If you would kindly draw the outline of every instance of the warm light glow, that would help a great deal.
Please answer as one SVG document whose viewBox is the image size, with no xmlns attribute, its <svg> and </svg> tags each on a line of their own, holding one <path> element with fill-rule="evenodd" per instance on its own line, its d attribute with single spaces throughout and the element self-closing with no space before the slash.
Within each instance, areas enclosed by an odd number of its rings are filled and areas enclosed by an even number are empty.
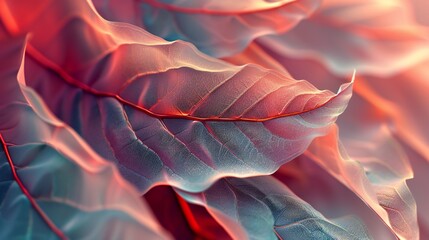
<svg viewBox="0 0 429 240">
<path fill-rule="evenodd" d="M 391 239 L 416 240 L 429 238 L 429 193 L 426 186 L 429 179 L 429 28 L 429 3 L 424 0 L 255 0 L 239 1 L 217 0 L 0 0 L 0 239 L 326 239 Z"/>
</svg>

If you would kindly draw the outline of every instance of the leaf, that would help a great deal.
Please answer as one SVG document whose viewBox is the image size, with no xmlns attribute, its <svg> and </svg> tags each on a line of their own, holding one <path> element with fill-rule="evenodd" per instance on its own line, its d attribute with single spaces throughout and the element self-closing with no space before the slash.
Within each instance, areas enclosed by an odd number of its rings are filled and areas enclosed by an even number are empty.
<svg viewBox="0 0 429 240">
<path fill-rule="evenodd" d="M 406 149 L 407 156 L 408 155 L 413 168 L 414 174 L 413 179 L 407 181 L 409 187 L 416 201 L 418 210 L 417 214 L 419 226 L 420 234 L 420 239 L 425 239 L 429 237 L 429 216 L 426 214 L 429 210 L 429 203 L 427 200 L 429 197 L 429 192 L 425 189 L 427 189 L 427 183 L 429 168 L 429 164 L 424 160 L 425 159 L 410 147 L 408 146 Z"/>
<path fill-rule="evenodd" d="M 397 236 L 406 239 L 417 239 L 419 234 L 417 219 L 416 203 L 405 181 L 413 177 L 413 172 L 406 156 L 401 146 L 394 138 L 391 132 L 392 127 L 387 125 L 396 119 L 398 124 L 394 130 L 408 133 L 416 127 L 424 127 L 423 123 L 418 123 L 425 111 L 423 106 L 414 108 L 405 107 L 399 112 L 397 108 L 402 107 L 402 103 L 407 102 L 407 106 L 420 106 L 420 101 L 401 100 L 403 95 L 407 94 L 409 100 L 413 94 L 415 98 L 423 99 L 422 91 L 414 87 L 420 86 L 422 90 L 424 83 L 412 85 L 409 83 L 418 83 L 422 74 L 401 74 L 409 77 L 398 77 L 382 79 L 359 77 L 355 86 L 356 94 L 349 104 L 347 109 L 338 122 L 345 147 L 341 146 L 337 134 L 334 130 L 327 136 L 315 140 L 304 155 L 314 160 L 346 186 L 356 193 L 361 199 L 379 214 L 385 223 L 392 228 Z M 318 78 L 311 82 L 320 87 L 333 87 L 341 81 L 315 61 L 305 60 L 297 61 L 291 58 L 282 58 L 284 66 L 291 70 L 292 76 L 307 77 L 317 74 Z M 388 83 L 387 79 L 394 81 L 401 79 L 409 79 L 406 86 Z M 255 48 L 261 50 L 263 54 L 269 55 L 273 52 L 264 52 L 260 45 L 251 45 L 248 50 Z M 228 59 L 245 58 L 252 62 L 253 58 L 247 58 L 241 54 Z M 424 128 L 415 132 L 413 138 L 425 132 Z M 409 119 L 415 123 L 403 124 L 405 119 Z M 377 91 L 371 90 L 368 86 L 378 86 Z M 414 89 L 412 94 L 408 94 L 408 89 Z M 392 102 L 382 98 L 387 95 Z"/>
<path fill-rule="evenodd" d="M 408 181 L 412 193 L 417 203 L 420 232 L 420 239 L 426 239 L 429 234 L 428 230 L 429 222 L 429 218 L 425 215 L 428 195 L 426 190 L 422 190 L 428 178 L 427 171 L 429 168 L 429 152 L 427 147 L 429 143 L 429 130 L 427 126 L 427 120 L 429 113 L 427 106 L 427 90 L 429 86 L 427 80 L 428 74 L 429 58 L 420 64 L 416 65 L 404 72 L 394 76 L 386 78 L 374 77 L 368 77 L 364 78 L 365 87 L 367 99 L 372 103 L 379 102 L 380 108 L 384 109 L 386 113 L 389 127 L 404 148 L 409 160 L 412 164 L 413 173 L 414 178 Z"/>
<path fill-rule="evenodd" d="M 342 80 L 334 81 L 336 74 L 340 80 L 348 69 L 356 67 L 363 76 L 358 77 L 354 86 L 355 96 L 348 106 L 348 110 L 338 122 L 342 141 L 347 134 L 349 140 L 355 140 L 359 134 L 372 136 L 381 124 L 391 132 L 390 141 L 396 142 L 395 138 L 400 139 L 401 148 L 410 146 L 424 158 L 429 159 L 427 120 L 428 114 L 426 104 L 428 85 L 426 81 L 428 62 L 428 31 L 415 23 L 407 2 L 401 1 L 392 1 L 385 3 L 374 1 L 326 1 L 319 12 L 307 21 L 304 21 L 291 32 L 281 36 L 258 40 L 258 46 L 265 50 L 291 72 L 293 76 L 308 79 L 317 86 L 336 85 Z M 395 207 L 399 208 L 405 220 L 395 216 L 383 216 L 384 220 L 394 217 L 390 225 L 394 225 L 398 234 L 414 239 L 418 238 L 418 227 L 414 198 L 402 200 L 400 194 L 389 192 L 388 195 L 398 199 Z M 410 195 L 409 190 L 404 181 L 413 177 L 407 158 L 401 173 L 395 190 L 401 190 L 403 195 Z M 371 155 L 380 162 L 390 162 L 389 158 L 401 162 L 402 155 L 392 156 L 391 151 L 383 149 L 371 149 Z M 346 144 L 344 149 L 362 153 L 367 151 Z M 320 34 L 310 29 L 330 29 L 331 34 Z M 418 209 L 423 209 L 426 201 L 417 199 Z M 316 34 L 322 38 L 322 44 L 305 40 L 316 39 Z M 413 188 L 412 195 L 421 197 L 420 190 Z M 388 170 L 379 171 L 377 174 L 384 178 Z M 393 183 L 389 183 L 384 191 L 388 191 Z M 308 78 L 309 75 L 317 75 L 317 79 Z M 374 139 L 366 139 L 361 142 L 372 142 Z M 377 205 L 378 200 L 373 198 L 372 203 Z M 420 163 L 419 171 L 424 166 Z M 421 238 L 425 239 L 425 235 L 421 234 Z M 420 222 L 420 228 L 425 225 Z"/>
<path fill-rule="evenodd" d="M 380 121 L 388 122 L 393 132 L 399 135 L 401 139 L 429 161 L 429 154 L 427 150 L 429 132 L 427 128 L 426 120 L 429 116 L 425 102 L 427 98 L 426 90 L 429 86 L 425 80 L 428 76 L 427 69 L 429 65 L 429 30 L 416 23 L 411 7 L 420 6 L 419 0 L 407 1 L 392 0 L 387 3 L 380 1 L 362 1 L 352 0 L 346 1 L 329 0 L 324 2 L 317 14 L 313 15 L 311 19 L 305 20 L 289 33 L 279 36 L 261 38 L 257 45 L 264 50 L 290 71 L 293 76 L 307 79 L 317 86 L 316 82 L 326 82 L 337 87 L 338 81 L 332 81 L 336 76 L 340 79 L 352 69 L 356 68 L 361 76 L 358 82 L 354 87 L 356 95 L 362 96 L 377 111 L 376 115 L 382 114 Z M 312 30 L 316 29 L 328 29 L 331 34 L 322 34 Z M 317 74 L 317 79 L 307 76 Z M 318 42 L 312 42 L 311 39 L 317 39 Z M 350 39 L 345 42 L 341 39 Z"/>
<path fill-rule="evenodd" d="M 0 57 L 7 60 L 0 70 L 2 85 L 0 92 L 0 239 L 130 239 L 139 236 L 146 236 L 152 239 L 168 239 L 169 237 L 153 218 L 151 212 L 141 199 L 135 189 L 123 179 L 113 165 L 98 155 L 72 130 L 53 116 L 35 92 L 23 84 L 23 68 L 19 68 L 22 56 L 23 39 L 3 39 L 0 44 Z"/>
<path fill-rule="evenodd" d="M 426 105 L 428 83 L 425 81 L 429 64 L 428 59 L 397 74 L 389 76 L 374 76 L 370 74 L 358 77 L 354 86 L 354 96 L 348 105 L 347 110 L 337 122 L 344 147 L 354 161 L 359 162 L 363 152 L 368 153 L 365 158 L 373 157 L 379 163 L 385 162 L 395 166 L 395 171 L 378 169 L 376 173 L 381 179 L 394 175 L 399 183 L 387 183 L 386 190 L 374 189 L 367 191 L 391 191 L 391 185 L 395 185 L 399 192 L 409 196 L 409 190 L 405 183 L 425 181 L 422 173 L 418 174 L 417 180 L 411 180 L 414 176 L 413 172 L 420 172 L 427 167 L 421 162 L 429 159 L 429 153 L 427 146 L 429 142 L 426 116 L 429 116 Z M 397 234 L 405 234 L 415 239 L 420 230 L 420 238 L 424 239 L 427 234 L 424 215 L 419 217 L 419 224 L 416 218 L 415 201 L 420 212 L 424 212 L 427 197 L 415 186 L 419 184 L 414 183 L 411 192 L 415 199 L 400 200 L 401 196 L 393 191 L 387 194 L 397 200 L 395 204 L 406 220 L 395 217 L 389 217 L 384 214 L 384 220 L 392 218 L 390 225 L 396 225 Z M 326 88 L 329 84 L 331 88 L 341 82 L 341 77 L 337 77 L 318 61 L 313 61 L 308 59 L 298 60 L 291 58 L 282 58 L 283 66 L 291 70 L 291 75 L 308 79 L 310 73 L 317 74 L 318 78 L 309 79 L 316 86 Z M 375 132 L 381 134 L 386 142 L 392 142 L 391 149 L 382 146 L 380 140 L 376 138 Z M 371 201 L 373 205 L 378 205 L 378 201 L 374 196 Z M 404 156 L 404 148 L 407 155 L 412 154 L 413 158 Z M 410 160 L 416 165 L 411 169 Z M 355 184 L 354 180 L 347 184 Z M 348 176 L 349 180 L 356 178 Z M 394 46 L 390 51 L 395 51 Z M 365 149 L 360 148 L 365 145 Z"/>
<path fill-rule="evenodd" d="M 328 91 L 319 91 L 305 81 L 296 81 L 287 75 L 252 65 L 237 67 L 203 55 L 190 45 L 181 41 L 167 42 L 128 24 L 110 23 L 103 20 L 85 2 L 73 1 L 66 2 L 44 1 L 46 9 L 39 12 L 51 11 L 59 14 L 40 17 L 33 10 L 27 19 L 39 19 L 18 24 L 18 29 L 29 29 L 32 35 L 27 51 L 27 83 L 39 92 L 54 113 L 71 126 L 102 156 L 115 162 L 123 175 L 143 192 L 156 185 L 168 184 L 190 192 L 203 190 L 216 180 L 225 176 L 245 177 L 272 173 L 282 164 L 301 154 L 315 137 L 325 134 L 328 128 L 345 108 L 351 95 L 352 83 L 341 85 L 338 95 Z M 13 2 L 8 5 L 12 16 L 20 16 L 27 13 Z M 61 21 L 55 18 L 61 16 Z"/>
<path fill-rule="evenodd" d="M 375 212 L 370 208 L 351 190 L 331 175 L 321 166 L 305 154 L 303 154 L 281 167 L 273 176 L 287 186 L 298 196 L 313 207 L 319 211 L 327 218 L 334 219 L 343 216 L 351 215 L 365 224 L 369 235 L 373 239 L 394 240 L 398 239 L 391 230 Z"/>
<path fill-rule="evenodd" d="M 130 0 L 126 1 L 108 0 L 93 0 L 94 4 L 100 14 L 108 20 L 126 22 L 139 26 L 156 35 L 168 40 L 183 40 L 193 43 L 201 51 L 212 56 L 219 57 L 229 56 L 240 52 L 257 37 L 270 34 L 285 32 L 292 28 L 300 21 L 310 15 L 318 6 L 321 0 L 279 0 L 273 1 L 257 0 L 232 2 L 225 0 L 187 0 L 183 1 L 177 0 Z"/>
<path fill-rule="evenodd" d="M 279 54 L 299 59 L 310 59 L 319 61 L 334 73 L 343 75 L 348 74 L 355 68 L 361 75 L 370 74 L 381 76 L 392 75 L 408 68 L 424 60 L 429 55 L 429 39 L 428 30 L 416 25 L 406 1 L 398 0 L 385 1 L 359 0 L 326 0 L 312 17 L 304 20 L 289 32 L 276 36 L 267 36 L 256 40 L 268 49 Z"/>
<path fill-rule="evenodd" d="M 355 219 L 348 217 L 331 221 L 324 217 L 308 204 L 301 200 L 295 195 L 284 185 L 271 176 L 258 177 L 242 179 L 227 178 L 220 180 L 203 193 L 189 193 L 178 191 L 186 200 L 206 207 L 210 214 L 217 219 L 234 239 L 348 239 L 370 239 L 366 232 L 365 226 Z"/>
<path fill-rule="evenodd" d="M 308 149 L 304 154 L 315 161 L 341 182 L 358 195 L 366 204 L 373 209 L 394 232 L 399 239 L 419 239 L 419 232 L 417 220 L 417 210 L 415 201 L 405 181 L 413 177 L 411 167 L 405 154 L 400 147 L 397 142 L 395 142 L 386 126 L 381 125 L 380 129 L 373 130 L 371 136 L 369 132 L 364 133 L 369 136 L 362 142 L 358 135 L 353 138 L 346 138 L 347 144 L 345 149 L 338 137 L 338 131 L 336 127 L 333 127 L 329 135 L 315 139 Z M 346 148 L 351 155 L 349 157 Z"/>
</svg>

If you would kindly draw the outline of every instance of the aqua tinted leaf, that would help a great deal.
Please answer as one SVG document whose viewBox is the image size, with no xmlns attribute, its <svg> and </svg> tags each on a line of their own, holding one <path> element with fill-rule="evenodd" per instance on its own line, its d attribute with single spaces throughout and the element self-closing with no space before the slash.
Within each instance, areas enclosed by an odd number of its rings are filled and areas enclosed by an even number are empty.
<svg viewBox="0 0 429 240">
<path fill-rule="evenodd" d="M 6 87 L 0 89 L 0 145 L 0 239 L 128 239 L 143 235 L 155 239 L 169 239 L 168 235 L 158 224 L 145 204 L 140 198 L 136 190 L 124 180 L 114 166 L 94 152 L 77 134 L 66 125 L 55 118 L 35 92 L 23 84 L 25 82 L 21 63 L 24 38 L 2 40 L 0 54 L 11 61 L 1 69 L 0 75 Z"/>
</svg>

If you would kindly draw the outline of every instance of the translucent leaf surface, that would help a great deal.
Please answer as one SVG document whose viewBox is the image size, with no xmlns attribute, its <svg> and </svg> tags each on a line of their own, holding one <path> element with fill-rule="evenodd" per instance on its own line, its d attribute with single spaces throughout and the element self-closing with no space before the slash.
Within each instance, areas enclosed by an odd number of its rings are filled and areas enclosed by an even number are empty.
<svg viewBox="0 0 429 240">
<path fill-rule="evenodd" d="M 165 239 L 169 237 L 153 218 L 152 214 L 133 187 L 123 179 L 113 165 L 98 155 L 71 129 L 52 115 L 36 93 L 24 85 L 23 70 L 20 66 L 24 41 L 20 39 L 3 39 L 0 44 L 0 57 L 10 60 L 0 68 L 0 77 L 2 84 L 0 91 L 0 140 L 1 145 L 0 156 L 0 239 L 131 239 L 140 236 L 146 236 L 151 239 Z"/>
<path fill-rule="evenodd" d="M 353 191 L 381 217 L 386 224 L 391 228 L 400 239 L 419 239 L 419 233 L 417 221 L 417 210 L 415 201 L 406 183 L 406 180 L 412 178 L 412 171 L 407 158 L 402 150 L 392 138 L 387 127 L 382 127 L 373 132 L 372 138 L 366 139 L 366 142 L 360 141 L 359 137 L 351 138 L 346 139 L 350 155 L 348 154 L 338 138 L 337 129 L 334 127 L 329 135 L 317 139 L 312 143 L 305 154 L 318 163 L 340 181 Z"/>
<path fill-rule="evenodd" d="M 328 220 L 308 204 L 301 200 L 284 185 L 270 176 L 241 179 L 227 178 L 217 182 L 203 193 L 195 194 L 179 192 L 184 198 L 191 202 L 205 206 L 212 215 L 215 218 L 220 222 L 233 238 L 238 239 L 354 239 L 370 239 L 366 232 L 365 228 L 360 222 L 353 218 L 348 217 L 332 220 Z"/>
<path fill-rule="evenodd" d="M 153 188 L 148 192 L 144 196 L 162 226 L 172 234 L 175 239 L 218 239 L 227 240 L 232 239 L 219 223 L 210 215 L 204 207 L 187 202 L 175 192 L 173 188 L 169 186 L 158 186 Z"/>
<path fill-rule="evenodd" d="M 125 1 L 111 0 L 94 0 L 94 4 L 102 16 L 110 20 L 128 22 L 141 27 L 156 35 L 168 40 L 175 40 L 179 39 L 191 42 L 201 51 L 210 55 L 218 57 L 230 56 L 243 50 L 255 38 L 268 34 L 285 32 L 290 29 L 313 12 L 318 6 L 321 0 L 280 0 L 270 1 L 260 0 L 242 1 L 214 0 L 163 0 L 159 1 L 151 0 L 129 0 Z"/>
<path fill-rule="evenodd" d="M 420 171 L 425 168 L 424 159 L 428 159 L 427 142 L 427 129 L 425 120 L 427 115 L 425 104 L 427 84 L 424 80 L 426 74 L 427 60 L 399 74 L 388 77 L 358 76 L 354 88 L 354 96 L 350 102 L 346 111 L 337 122 L 340 130 L 340 136 L 346 151 L 356 163 L 363 164 L 373 179 L 375 173 L 376 178 L 389 179 L 390 184 L 376 191 L 387 191 L 392 186 L 409 195 L 409 191 L 404 181 L 413 178 L 413 171 L 408 160 L 414 161 L 418 167 L 414 167 L 414 172 L 420 172 L 412 190 L 412 194 L 417 198 L 417 209 L 422 209 L 426 206 L 422 192 L 417 186 L 416 182 L 421 182 L 424 178 Z M 316 72 L 318 78 L 311 78 L 312 83 L 319 87 L 330 88 L 341 82 L 340 78 L 332 82 L 336 77 L 317 61 L 281 58 L 283 65 L 291 70 L 292 75 L 300 77 L 307 77 Z M 399 217 L 390 218 L 391 223 L 402 229 L 401 231 L 407 232 L 409 238 L 416 239 L 418 235 L 418 225 L 416 221 L 416 212 L 413 199 L 401 200 L 402 196 L 394 190 L 387 194 L 395 199 L 396 209 L 400 209 L 401 214 L 406 215 L 405 221 Z M 373 161 L 377 165 L 385 165 L 391 167 L 386 169 L 372 166 L 368 167 L 366 161 Z M 408 149 L 405 153 L 411 153 L 413 157 L 405 157 L 404 148 Z M 349 181 L 346 185 L 354 184 L 356 181 Z M 327 162 L 325 158 L 320 162 Z M 318 158 L 320 153 L 315 153 Z"/>
<path fill-rule="evenodd" d="M 429 55 L 429 39 L 427 34 L 428 30 L 416 25 L 409 6 L 406 1 L 398 0 L 385 1 L 359 0 L 326 0 L 312 17 L 303 21 L 288 33 L 276 36 L 263 37 L 258 41 L 274 51 L 290 57 L 301 59 L 311 59 L 319 61 L 337 74 L 347 74 L 355 68 L 361 74 L 369 74 L 384 76 L 399 72 L 424 60 Z"/>
<path fill-rule="evenodd" d="M 27 83 L 40 93 L 54 113 L 69 124 L 89 142 L 94 149 L 106 158 L 115 161 L 123 175 L 143 192 L 152 186 L 166 183 L 190 191 L 201 191 L 222 176 L 244 177 L 272 173 L 282 164 L 301 154 L 314 137 L 325 134 L 326 130 L 344 109 L 351 95 L 351 83 L 341 86 L 337 95 L 329 91 L 320 91 L 305 81 L 296 81 L 288 75 L 252 65 L 237 67 L 201 54 L 190 45 L 183 42 L 167 42 L 128 24 L 110 23 L 100 18 L 85 1 L 70 1 L 66 4 L 47 0 L 42 5 L 47 6 L 39 14 L 49 10 L 60 13 L 61 22 L 53 15 L 39 15 L 33 10 L 28 18 L 37 18 L 38 22 L 17 21 L 16 29 L 29 29 L 32 34 L 27 52 Z M 12 16 L 25 14 L 25 8 L 13 1 L 8 4 Z M 45 25 L 53 26 L 47 30 Z"/>
<path fill-rule="evenodd" d="M 394 240 L 398 238 L 395 235 L 377 214 L 374 210 L 373 210 L 352 191 L 327 172 L 323 167 L 318 164 L 305 153 L 297 158 L 281 167 L 274 175 L 274 177 L 290 188 L 295 194 L 308 203 L 314 208 L 321 212 L 327 218 L 332 219 L 339 218 L 343 216 L 352 216 L 361 220 L 366 226 L 369 234 L 373 239 Z"/>
</svg>

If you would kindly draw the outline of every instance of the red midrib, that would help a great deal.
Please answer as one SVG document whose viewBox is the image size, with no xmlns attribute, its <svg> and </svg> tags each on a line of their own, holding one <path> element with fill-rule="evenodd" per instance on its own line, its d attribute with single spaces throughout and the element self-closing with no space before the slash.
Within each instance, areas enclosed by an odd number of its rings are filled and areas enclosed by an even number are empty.
<svg viewBox="0 0 429 240">
<path fill-rule="evenodd" d="M 50 219 L 41 208 L 35 200 L 31 195 L 20 179 L 17 173 L 10 154 L 7 147 L 6 143 L 2 135 L 0 133 L 0 140 L 4 151 L 6 156 L 13 175 L 14 180 L 16 181 L 19 186 L 21 190 L 27 198 L 32 206 L 35 210 L 41 217 L 48 226 L 59 238 L 64 240 L 68 239 L 65 235 Z"/>
<path fill-rule="evenodd" d="M 255 122 L 262 122 L 279 118 L 294 116 L 299 115 L 316 110 L 328 104 L 328 103 L 339 95 L 334 95 L 324 102 L 312 108 L 307 109 L 302 111 L 280 114 L 269 117 L 261 118 L 232 117 L 199 117 L 187 115 L 169 115 L 156 113 L 123 98 L 117 94 L 99 91 L 75 79 L 63 70 L 57 65 L 47 58 L 29 43 L 27 43 L 26 50 L 26 54 L 34 60 L 48 69 L 59 75 L 61 79 L 71 86 L 79 88 L 83 91 L 99 97 L 109 97 L 114 98 L 121 103 L 143 112 L 150 116 L 155 118 L 166 119 L 185 119 L 195 121 L 223 121 L 228 122 L 232 121 Z"/>
</svg>

